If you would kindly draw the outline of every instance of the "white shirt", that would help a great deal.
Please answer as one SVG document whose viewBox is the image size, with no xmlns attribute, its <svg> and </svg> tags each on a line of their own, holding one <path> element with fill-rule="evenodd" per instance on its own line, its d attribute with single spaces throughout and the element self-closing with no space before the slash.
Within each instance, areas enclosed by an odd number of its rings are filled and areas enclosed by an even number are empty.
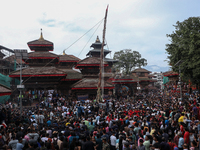
<svg viewBox="0 0 200 150">
<path fill-rule="evenodd" d="M 34 121 L 36 120 L 33 118 L 30 119 L 32 123 Z"/>
<path fill-rule="evenodd" d="M 64 112 L 62 114 L 63 118 L 65 118 L 67 114 L 68 113 Z"/>
<path fill-rule="evenodd" d="M 50 112 L 50 119 L 51 121 L 53 116 L 54 116 L 53 112 Z"/>
<path fill-rule="evenodd" d="M 112 135 L 110 138 L 111 144 L 111 146 L 116 146 L 116 137 Z"/>
<path fill-rule="evenodd" d="M 133 126 L 134 121 L 132 120 L 129 121 L 131 126 L 132 124 Z"/>
<path fill-rule="evenodd" d="M 12 150 L 16 150 L 16 145 L 17 147 L 18 140 L 11 140 L 8 144 L 9 148 L 10 146 Z"/>
<path fill-rule="evenodd" d="M 35 121 L 37 124 L 38 120 L 38 116 L 39 115 L 35 114 Z"/>
<path fill-rule="evenodd" d="M 46 134 L 47 132 L 51 138 L 52 135 L 52 130 L 46 130 Z"/>
<path fill-rule="evenodd" d="M 43 125 L 43 121 L 45 117 L 43 116 L 45 115 L 39 115 L 39 123 L 42 123 Z"/>
<path fill-rule="evenodd" d="M 48 138 L 47 137 L 43 137 L 41 138 L 42 142 L 46 143 L 44 142 L 48 141 Z"/>
<path fill-rule="evenodd" d="M 67 110 L 67 107 L 63 106 L 62 105 L 62 109 L 63 111 Z"/>
<path fill-rule="evenodd" d="M 35 128 L 39 125 L 37 123 L 33 123 L 33 125 Z"/>
</svg>

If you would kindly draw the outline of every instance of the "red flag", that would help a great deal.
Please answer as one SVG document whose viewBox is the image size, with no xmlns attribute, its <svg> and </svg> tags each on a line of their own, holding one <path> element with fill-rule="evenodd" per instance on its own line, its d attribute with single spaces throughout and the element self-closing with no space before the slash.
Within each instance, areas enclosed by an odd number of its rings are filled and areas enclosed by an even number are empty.
<svg viewBox="0 0 200 150">
<path fill-rule="evenodd" d="M 5 129 L 7 126 L 5 122 L 2 123 L 2 124 Z"/>
</svg>

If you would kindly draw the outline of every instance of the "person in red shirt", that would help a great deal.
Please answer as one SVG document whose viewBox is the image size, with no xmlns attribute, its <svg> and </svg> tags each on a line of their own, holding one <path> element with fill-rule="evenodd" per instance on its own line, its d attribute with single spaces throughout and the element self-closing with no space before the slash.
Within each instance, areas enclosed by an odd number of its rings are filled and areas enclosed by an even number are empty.
<svg viewBox="0 0 200 150">
<path fill-rule="evenodd" d="M 174 150 L 174 148 L 176 145 L 174 142 L 173 143 L 171 138 L 169 138 L 169 142 L 168 143 L 170 147 L 170 150 Z"/>
<path fill-rule="evenodd" d="M 110 122 L 111 118 L 109 115 L 106 117 L 106 121 Z"/>
<path fill-rule="evenodd" d="M 182 133 L 182 135 L 184 135 L 183 132 L 184 134 L 184 129 L 182 121 L 181 124 L 180 129 Z"/>
<path fill-rule="evenodd" d="M 119 120 L 121 121 L 121 125 L 123 125 L 123 121 L 124 121 L 121 117 Z"/>
<path fill-rule="evenodd" d="M 177 146 L 178 144 L 179 139 L 178 134 L 178 129 L 176 132 L 176 136 L 174 138 L 174 142 Z"/>
<path fill-rule="evenodd" d="M 189 138 L 190 134 L 188 129 L 186 127 L 185 129 L 184 138 L 184 142 L 187 144 L 189 144 Z"/>
<path fill-rule="evenodd" d="M 195 98 L 193 102 L 194 102 L 193 105 L 194 103 L 194 107 L 197 103 Z"/>
</svg>

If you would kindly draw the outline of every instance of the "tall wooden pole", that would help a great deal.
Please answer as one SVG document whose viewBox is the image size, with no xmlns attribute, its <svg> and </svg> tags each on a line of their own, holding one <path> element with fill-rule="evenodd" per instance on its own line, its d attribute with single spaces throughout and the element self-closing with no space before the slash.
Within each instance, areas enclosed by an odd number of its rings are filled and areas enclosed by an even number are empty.
<svg viewBox="0 0 200 150">
<path fill-rule="evenodd" d="M 103 66 L 104 51 L 105 36 L 106 30 L 106 25 L 107 19 L 108 7 L 108 5 L 105 13 L 104 24 L 103 35 L 102 39 L 103 37 L 101 50 L 100 61 L 100 65 L 99 70 L 100 68 L 99 79 L 98 85 L 97 96 L 96 101 L 99 103 L 101 99 L 101 90 L 100 92 L 102 81 L 101 83 L 102 77 L 102 72 L 104 65 Z M 102 89 L 104 88 L 103 86 Z"/>
</svg>

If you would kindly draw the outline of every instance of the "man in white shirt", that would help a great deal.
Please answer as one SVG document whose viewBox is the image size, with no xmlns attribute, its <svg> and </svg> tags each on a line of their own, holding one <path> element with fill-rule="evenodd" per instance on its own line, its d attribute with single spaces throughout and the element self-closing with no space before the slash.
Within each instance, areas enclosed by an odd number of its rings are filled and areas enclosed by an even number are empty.
<svg viewBox="0 0 200 150">
<path fill-rule="evenodd" d="M 52 111 L 50 113 L 50 120 L 52 120 L 54 115 Z"/>
<path fill-rule="evenodd" d="M 65 118 L 67 114 L 67 112 L 65 110 L 62 114 L 63 118 Z"/>
<path fill-rule="evenodd" d="M 42 124 L 44 123 L 44 119 L 45 119 L 44 115 L 40 112 L 40 114 L 38 118 L 39 118 L 39 123 Z"/>
<path fill-rule="evenodd" d="M 37 142 L 38 138 L 39 138 L 39 134 L 34 132 L 36 131 L 34 129 L 32 132 L 27 134 L 27 135 L 29 138 L 29 142 Z"/>
<path fill-rule="evenodd" d="M 39 116 L 38 113 L 35 112 L 35 122 L 38 123 Z"/>
<path fill-rule="evenodd" d="M 116 150 L 116 139 L 115 132 L 112 132 L 112 134 L 110 138 L 111 146 L 111 150 Z"/>
<path fill-rule="evenodd" d="M 96 122 L 98 122 L 100 119 L 99 113 L 96 118 Z"/>
<path fill-rule="evenodd" d="M 41 141 L 45 143 L 46 142 L 48 141 L 48 136 L 47 138 L 48 134 L 47 136 L 48 132 L 45 137 L 45 134 L 43 134 L 43 138 L 42 136 Z"/>
<path fill-rule="evenodd" d="M 32 124 L 35 120 L 32 115 L 30 119 L 30 120 Z"/>
<path fill-rule="evenodd" d="M 62 107 L 62 111 L 66 111 L 67 109 L 67 107 L 63 106 Z"/>
<path fill-rule="evenodd" d="M 35 121 L 34 121 L 33 120 L 33 125 L 35 128 L 36 130 L 38 125 Z"/>
<path fill-rule="evenodd" d="M 18 141 L 15 137 L 15 135 L 13 135 L 11 140 L 8 144 L 8 147 L 6 148 L 9 148 L 13 150 L 16 150 L 16 148 Z"/>
</svg>

